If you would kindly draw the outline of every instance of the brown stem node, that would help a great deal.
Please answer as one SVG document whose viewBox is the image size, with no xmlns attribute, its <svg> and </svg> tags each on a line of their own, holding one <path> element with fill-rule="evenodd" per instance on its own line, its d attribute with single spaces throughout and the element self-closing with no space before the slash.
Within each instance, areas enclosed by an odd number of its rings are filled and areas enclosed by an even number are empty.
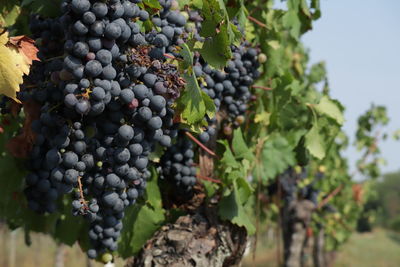
<svg viewBox="0 0 400 267">
<path fill-rule="evenodd" d="M 209 177 L 200 175 L 201 174 L 197 174 L 196 177 L 202 180 L 211 181 L 209 182 L 217 183 L 221 184 L 222 182 L 219 180 Z"/>
<path fill-rule="evenodd" d="M 189 132 L 186 131 L 185 134 L 193 141 L 198 145 L 205 151 L 209 154 L 217 158 L 217 155 L 212 151 L 204 145 L 198 140 Z"/>
<path fill-rule="evenodd" d="M 248 16 L 248 19 L 253 22 L 262 27 L 267 28 L 267 25 L 263 23 L 251 16 Z"/>
</svg>

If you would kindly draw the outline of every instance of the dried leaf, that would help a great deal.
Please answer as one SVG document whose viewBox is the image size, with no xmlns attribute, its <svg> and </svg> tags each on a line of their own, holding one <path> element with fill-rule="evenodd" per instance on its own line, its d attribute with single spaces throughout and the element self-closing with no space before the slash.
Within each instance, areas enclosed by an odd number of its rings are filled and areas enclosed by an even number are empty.
<svg viewBox="0 0 400 267">
<path fill-rule="evenodd" d="M 14 99 L 15 101 L 20 102 L 16 97 L 16 92 L 20 91 L 19 85 L 23 83 L 23 78 L 24 72 L 20 65 L 24 61 L 24 57 L 13 47 L 10 48 L 7 44 L 8 44 L 8 34 L 9 33 L 5 32 L 0 35 L 0 93 Z"/>
<path fill-rule="evenodd" d="M 9 42 L 15 46 L 16 46 L 19 52 L 19 53 L 23 54 L 26 60 L 27 64 L 31 65 L 33 60 L 40 61 L 38 57 L 37 58 L 37 54 L 39 50 L 35 46 L 35 41 L 25 36 L 16 36 L 14 37 L 10 37 L 10 38 Z"/>
<path fill-rule="evenodd" d="M 25 115 L 26 115 L 24 125 L 21 134 L 13 138 L 8 142 L 6 146 L 11 155 L 17 158 L 27 158 L 29 154 L 32 149 L 36 136 L 31 127 L 33 121 L 39 119 L 40 115 L 40 105 L 33 101 L 28 101 L 23 104 Z"/>
</svg>

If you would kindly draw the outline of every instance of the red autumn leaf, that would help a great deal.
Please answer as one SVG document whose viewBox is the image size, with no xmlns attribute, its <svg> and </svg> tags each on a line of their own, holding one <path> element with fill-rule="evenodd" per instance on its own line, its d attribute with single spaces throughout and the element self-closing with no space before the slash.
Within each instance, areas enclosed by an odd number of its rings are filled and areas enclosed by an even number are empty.
<svg viewBox="0 0 400 267">
<path fill-rule="evenodd" d="M 24 125 L 21 134 L 9 140 L 6 146 L 11 155 L 17 158 L 28 158 L 29 153 L 32 149 L 36 136 L 31 127 L 32 121 L 39 119 L 40 115 L 40 105 L 33 101 L 28 101 L 23 104 L 24 108 L 25 116 L 26 114 Z"/>
<path fill-rule="evenodd" d="M 40 60 L 37 56 L 38 51 L 39 51 L 35 46 L 35 41 L 25 36 L 17 36 L 13 37 L 10 37 L 9 42 L 15 46 L 16 46 L 20 53 L 24 55 L 26 59 L 28 64 L 31 65 L 33 60 L 35 60 L 40 61 Z"/>
</svg>

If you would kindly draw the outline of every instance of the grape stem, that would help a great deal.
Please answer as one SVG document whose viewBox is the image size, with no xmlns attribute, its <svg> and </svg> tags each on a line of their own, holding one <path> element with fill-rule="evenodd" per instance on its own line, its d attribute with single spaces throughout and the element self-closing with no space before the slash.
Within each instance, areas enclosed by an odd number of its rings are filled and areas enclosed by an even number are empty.
<svg viewBox="0 0 400 267">
<path fill-rule="evenodd" d="M 323 207 L 336 195 L 343 189 L 343 184 L 342 184 L 339 186 L 334 190 L 325 198 L 320 202 L 317 208 L 317 209 L 321 209 Z"/>
<path fill-rule="evenodd" d="M 58 56 L 46 59 L 45 62 L 47 62 L 57 59 L 62 59 L 66 56 L 62 55 L 60 56 Z"/>
<path fill-rule="evenodd" d="M 219 180 L 208 177 L 207 176 L 203 176 L 199 174 L 197 174 L 196 177 L 203 180 L 209 181 L 214 183 L 218 183 L 220 184 L 223 183 Z"/>
<path fill-rule="evenodd" d="M 180 61 L 182 60 L 180 58 L 176 58 L 175 56 L 165 53 L 164 56 L 167 58 Z"/>
<path fill-rule="evenodd" d="M 333 217 L 333 219 L 339 223 L 348 231 L 352 232 L 354 230 L 350 228 L 352 227 L 350 227 L 340 218 Z"/>
<path fill-rule="evenodd" d="M 272 90 L 273 89 L 269 87 L 259 86 L 254 85 L 250 87 L 253 87 L 251 88 L 262 89 L 268 91 Z"/>
<path fill-rule="evenodd" d="M 85 209 L 87 209 L 87 204 L 85 199 L 84 198 L 83 192 L 83 188 L 81 180 L 81 176 L 79 176 L 78 179 L 78 183 L 80 196 L 80 200 L 82 204 L 83 204 Z"/>
<path fill-rule="evenodd" d="M 248 19 L 253 22 L 262 27 L 267 28 L 267 25 L 263 23 L 251 16 L 248 16 Z"/>
<path fill-rule="evenodd" d="M 211 155 L 217 158 L 217 155 L 215 153 L 205 146 L 190 133 L 186 131 L 185 134 L 192 140 L 197 144 L 205 151 Z"/>
<path fill-rule="evenodd" d="M 25 90 L 26 89 L 35 88 L 38 86 L 35 84 L 33 85 L 24 85 Z"/>
</svg>

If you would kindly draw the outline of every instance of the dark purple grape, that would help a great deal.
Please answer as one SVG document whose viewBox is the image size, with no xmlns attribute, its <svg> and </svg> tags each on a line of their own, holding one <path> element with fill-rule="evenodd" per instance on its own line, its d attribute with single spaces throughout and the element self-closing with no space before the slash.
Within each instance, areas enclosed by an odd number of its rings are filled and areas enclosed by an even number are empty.
<svg viewBox="0 0 400 267">
<path fill-rule="evenodd" d="M 96 60 L 90 60 L 90 61 L 86 63 L 85 68 L 85 72 L 88 76 L 93 77 L 95 77 L 101 74 L 103 69 L 100 62 Z"/>
</svg>

